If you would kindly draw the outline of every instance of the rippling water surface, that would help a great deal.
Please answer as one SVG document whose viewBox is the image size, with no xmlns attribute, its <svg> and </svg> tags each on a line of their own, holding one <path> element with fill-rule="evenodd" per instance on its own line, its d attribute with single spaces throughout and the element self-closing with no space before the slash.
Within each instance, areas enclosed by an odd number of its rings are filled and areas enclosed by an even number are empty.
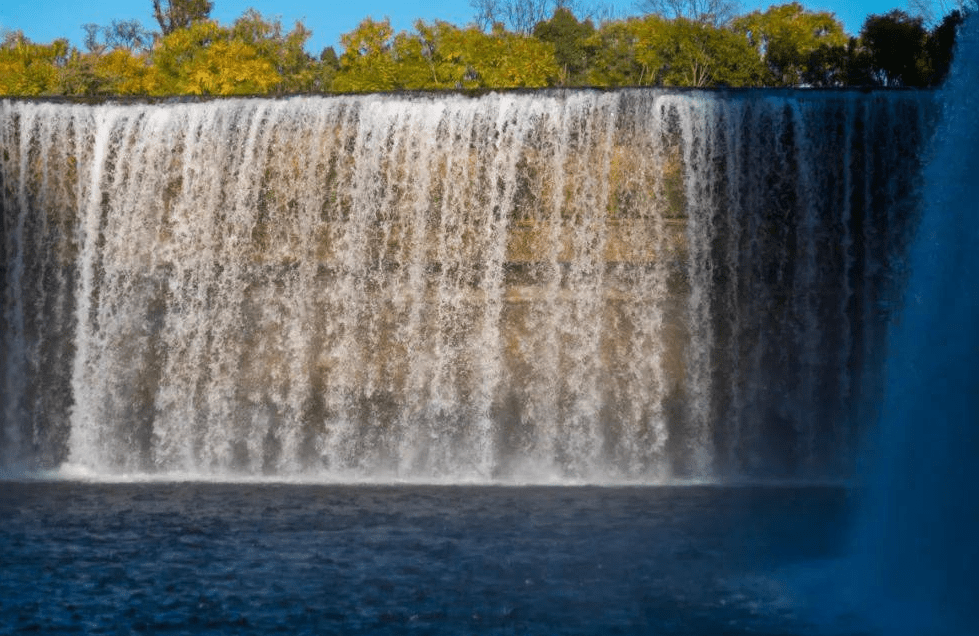
<svg viewBox="0 0 979 636">
<path fill-rule="evenodd" d="M 804 591 L 785 582 L 810 564 L 831 562 L 839 556 L 851 509 L 847 490 L 825 487 L 621 487 L 349 486 L 276 484 L 153 483 L 102 484 L 79 482 L 0 482 L 0 633 L 188 633 L 635 634 L 827 634 L 827 627 L 813 624 Z M 832 634 L 859 634 L 837 624 Z"/>
</svg>

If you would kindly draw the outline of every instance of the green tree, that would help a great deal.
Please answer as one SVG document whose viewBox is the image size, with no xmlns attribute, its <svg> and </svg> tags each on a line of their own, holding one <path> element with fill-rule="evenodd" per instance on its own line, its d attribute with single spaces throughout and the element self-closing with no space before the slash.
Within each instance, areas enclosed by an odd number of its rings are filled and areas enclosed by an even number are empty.
<svg viewBox="0 0 979 636">
<path fill-rule="evenodd" d="M 163 36 L 168 35 L 179 29 L 186 29 L 194 23 L 207 20 L 213 7 L 213 3 L 209 0 L 153 0 L 153 8 L 154 18 L 160 26 Z"/>
<path fill-rule="evenodd" d="M 736 19 L 732 23 L 733 29 L 746 37 L 767 69 L 766 83 L 778 86 L 792 86 L 804 84 L 829 85 L 843 83 L 847 38 L 842 25 L 831 13 L 807 11 L 798 1 L 785 4 L 771 7 L 764 12 L 756 11 Z"/>
<path fill-rule="evenodd" d="M 332 46 L 327 46 L 321 52 L 319 58 L 319 63 L 316 68 L 316 73 L 317 79 L 315 80 L 316 90 L 325 91 L 333 90 L 333 86 L 336 75 L 339 70 L 340 66 L 339 58 L 335 50 Z"/>
<path fill-rule="evenodd" d="M 639 20 L 634 18 L 629 20 L 619 20 L 605 23 L 584 43 L 588 49 L 589 66 L 585 73 L 585 82 L 592 85 L 613 87 L 648 84 L 653 81 L 647 64 L 637 61 L 637 35 L 634 27 Z"/>
<path fill-rule="evenodd" d="M 641 18 L 627 21 L 634 40 L 635 58 L 641 69 L 636 83 L 640 85 L 662 85 L 671 60 L 675 57 L 678 46 L 675 37 L 674 22 L 656 14 L 649 14 Z M 678 80 L 675 76 L 672 83 L 676 84 Z M 680 80 L 679 85 L 689 85 Z"/>
<path fill-rule="evenodd" d="M 930 62 L 931 75 L 928 79 L 928 83 L 933 86 L 942 84 L 947 76 L 951 65 L 958 30 L 964 22 L 963 14 L 957 10 L 951 12 L 929 33 L 926 46 L 927 52 Z"/>
<path fill-rule="evenodd" d="M 658 83 L 669 86 L 684 86 L 695 87 L 724 86 L 741 87 L 761 84 L 764 76 L 763 67 L 744 38 L 728 29 L 681 18 L 667 23 L 668 27 L 657 57 L 664 63 L 656 75 Z"/>
<path fill-rule="evenodd" d="M 585 43 L 595 32 L 595 28 L 590 19 L 580 23 L 571 10 L 563 6 L 556 8 L 550 19 L 538 23 L 533 30 L 533 35 L 539 40 L 551 43 L 554 48 L 555 60 L 560 69 L 559 84 L 564 85 L 574 85 L 583 83 L 585 73 L 589 65 L 589 50 Z"/>
<path fill-rule="evenodd" d="M 886 14 L 869 16 L 865 21 L 860 32 L 861 51 L 858 59 L 860 66 L 858 77 L 870 83 L 882 86 L 926 86 L 931 75 L 930 62 L 926 49 L 927 33 L 921 17 L 913 17 L 901 10 L 894 10 Z"/>
</svg>

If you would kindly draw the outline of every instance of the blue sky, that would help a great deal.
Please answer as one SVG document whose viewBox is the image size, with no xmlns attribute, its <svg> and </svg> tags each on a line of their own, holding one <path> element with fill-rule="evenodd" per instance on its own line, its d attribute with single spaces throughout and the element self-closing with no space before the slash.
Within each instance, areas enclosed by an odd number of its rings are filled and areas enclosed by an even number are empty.
<svg viewBox="0 0 979 636">
<path fill-rule="evenodd" d="M 284 25 L 291 26 L 295 20 L 302 20 L 314 33 L 306 48 L 316 54 L 326 46 L 333 45 L 340 51 L 339 36 L 351 30 L 365 17 L 390 18 L 396 30 L 409 29 L 415 19 L 442 19 L 458 25 L 464 25 L 472 21 L 473 13 L 468 0 L 426 0 L 407 3 L 394 0 L 371 0 L 364 2 L 318 2 L 307 0 L 214 0 L 215 6 L 212 16 L 222 23 L 230 23 L 248 8 L 253 7 L 266 16 L 280 18 Z M 81 25 L 88 23 L 107 24 L 114 20 L 137 18 L 149 28 L 157 26 L 152 17 L 151 0 L 43 0 L 34 2 L 19 0 L 0 0 L 0 29 L 22 30 L 29 39 L 45 43 L 58 37 L 67 37 L 78 46 L 84 37 Z M 867 14 L 886 12 L 894 8 L 906 8 L 906 0 L 801 0 L 808 9 L 831 11 L 843 22 L 848 32 L 855 35 Z M 617 11 L 626 15 L 635 14 L 631 0 L 618 0 L 615 5 Z M 743 0 L 744 11 L 767 7 L 770 3 L 758 4 L 750 0 Z"/>
</svg>

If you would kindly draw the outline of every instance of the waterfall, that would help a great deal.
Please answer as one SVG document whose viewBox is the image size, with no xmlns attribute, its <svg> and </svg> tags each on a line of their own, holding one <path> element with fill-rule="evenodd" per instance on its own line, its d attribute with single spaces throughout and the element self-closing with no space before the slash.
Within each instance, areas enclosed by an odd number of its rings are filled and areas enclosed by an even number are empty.
<svg viewBox="0 0 979 636">
<path fill-rule="evenodd" d="M 861 608 L 890 635 L 942 634 L 967 636 L 979 633 L 975 577 L 979 562 L 976 528 L 979 523 L 979 480 L 976 458 L 979 451 L 979 296 L 976 281 L 979 276 L 979 219 L 977 215 L 979 156 L 979 121 L 976 96 L 979 78 L 979 20 L 972 14 L 961 29 L 951 77 L 941 92 L 942 120 L 924 172 L 923 219 L 909 259 L 911 271 L 903 310 L 893 329 L 891 351 L 887 364 L 886 398 L 862 466 L 864 516 L 858 525 L 849 578 L 856 581 Z"/>
<path fill-rule="evenodd" d="M 661 481 L 755 477 L 838 478 L 849 475 L 866 410 L 879 394 L 887 321 L 902 284 L 905 247 L 917 220 L 919 149 L 927 139 L 934 111 L 930 93 L 835 91 L 683 91 L 629 89 L 522 93 L 369 95 L 90 105 L 25 101 L 0 101 L 2 298 L 0 470 L 71 468 L 98 474 L 300 475 L 329 479 Z"/>
</svg>

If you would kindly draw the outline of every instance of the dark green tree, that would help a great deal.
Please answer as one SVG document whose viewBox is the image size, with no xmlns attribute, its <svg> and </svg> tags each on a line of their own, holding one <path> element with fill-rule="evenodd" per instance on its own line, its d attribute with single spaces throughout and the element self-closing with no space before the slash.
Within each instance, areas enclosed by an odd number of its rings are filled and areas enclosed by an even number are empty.
<svg viewBox="0 0 979 636">
<path fill-rule="evenodd" d="M 715 27 L 709 24 L 680 18 L 668 23 L 660 54 L 663 65 L 656 75 L 657 83 L 668 86 L 706 87 L 711 86 L 752 86 L 761 84 L 764 77 L 764 67 L 745 38 L 726 28 Z"/>
<path fill-rule="evenodd" d="M 943 83 L 948 74 L 952 60 L 957 32 L 964 20 L 963 14 L 959 10 L 954 10 L 945 17 L 929 34 L 926 46 L 930 64 L 931 75 L 928 83 L 934 86 Z"/>
<path fill-rule="evenodd" d="M 586 73 L 585 82 L 592 85 L 613 87 L 643 84 L 649 72 L 637 58 L 637 38 L 635 25 L 638 19 L 612 21 L 605 23 L 589 39 L 586 44 L 590 63 Z"/>
<path fill-rule="evenodd" d="M 914 87 L 926 86 L 931 75 L 926 47 L 928 33 L 925 28 L 921 17 L 913 17 L 901 10 L 894 10 L 886 14 L 869 16 L 865 21 L 860 33 L 860 42 L 863 50 L 858 61 L 860 67 L 858 77 L 874 85 Z"/>
<path fill-rule="evenodd" d="M 590 19 L 580 23 L 571 10 L 562 6 L 558 6 L 549 20 L 540 22 L 534 27 L 533 34 L 539 40 L 551 43 L 554 47 L 556 61 L 560 69 L 559 83 L 566 86 L 581 84 L 589 64 L 587 41 L 595 32 L 595 28 Z"/>
</svg>

